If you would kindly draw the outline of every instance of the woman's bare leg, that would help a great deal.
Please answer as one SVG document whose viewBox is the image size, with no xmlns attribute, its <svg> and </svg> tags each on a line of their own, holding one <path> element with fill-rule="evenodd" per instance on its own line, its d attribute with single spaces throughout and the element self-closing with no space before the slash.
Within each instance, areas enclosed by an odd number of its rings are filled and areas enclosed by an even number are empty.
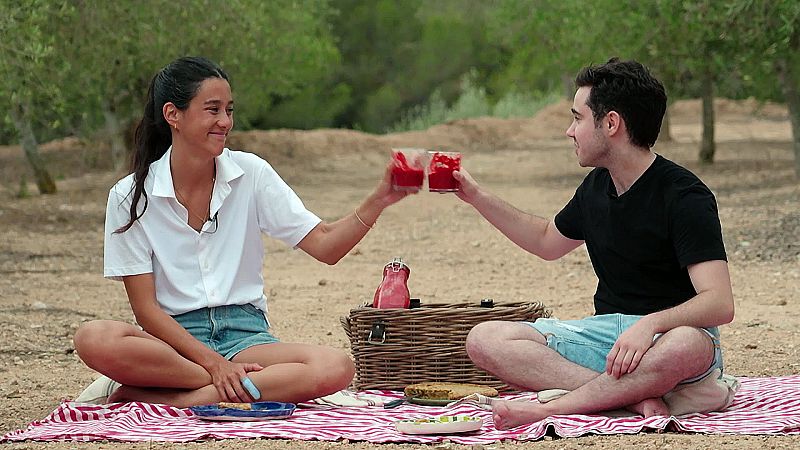
<svg viewBox="0 0 800 450">
<path fill-rule="evenodd" d="M 108 320 L 97 320 L 82 325 L 77 331 L 73 339 L 77 353 L 89 367 L 124 385 L 148 387 L 155 386 L 169 388 L 196 389 L 212 384 L 211 376 L 203 367 L 185 358 L 166 343 L 130 324 Z"/>
<path fill-rule="evenodd" d="M 344 352 L 333 348 L 316 345 L 289 343 L 277 343 L 256 346 L 246 349 L 234 357 L 232 361 L 243 362 L 254 362 L 263 366 L 264 370 L 249 373 L 250 377 L 262 393 L 262 399 L 291 402 L 305 401 L 334 393 L 347 387 L 353 379 L 355 368 L 351 358 Z"/>
<path fill-rule="evenodd" d="M 347 387 L 354 376 L 354 366 L 348 355 L 341 351 L 327 347 L 304 344 L 277 343 L 253 346 L 239 353 L 233 358 L 233 362 L 255 362 L 265 368 L 247 375 L 255 383 L 262 395 L 259 400 L 279 401 L 296 403 L 327 395 Z M 110 397 L 109 401 L 139 401 L 153 403 L 163 403 L 181 407 L 214 403 L 222 400 L 215 387 L 210 384 L 198 389 L 158 389 L 123 386 Z"/>
</svg>

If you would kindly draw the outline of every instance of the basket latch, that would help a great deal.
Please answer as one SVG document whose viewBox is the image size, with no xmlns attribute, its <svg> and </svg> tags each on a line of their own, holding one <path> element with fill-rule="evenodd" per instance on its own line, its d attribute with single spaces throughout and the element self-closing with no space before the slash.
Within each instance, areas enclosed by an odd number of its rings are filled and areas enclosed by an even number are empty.
<svg viewBox="0 0 800 450">
<path fill-rule="evenodd" d="M 385 343 L 386 337 L 386 327 L 384 321 L 377 321 L 372 324 L 367 341 L 368 343 L 381 344 Z"/>
</svg>

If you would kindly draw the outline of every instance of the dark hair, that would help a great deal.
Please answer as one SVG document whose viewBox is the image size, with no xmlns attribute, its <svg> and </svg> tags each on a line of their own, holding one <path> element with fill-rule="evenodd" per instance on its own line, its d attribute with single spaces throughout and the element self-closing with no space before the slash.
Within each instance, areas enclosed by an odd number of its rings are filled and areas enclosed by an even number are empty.
<svg viewBox="0 0 800 450">
<path fill-rule="evenodd" d="M 203 57 L 183 57 L 175 60 L 159 71 L 153 78 L 148 89 L 147 100 L 142 118 L 136 129 L 134 139 L 134 150 L 131 155 L 130 168 L 134 175 L 134 186 L 128 195 L 132 195 L 132 203 L 130 209 L 130 222 L 114 231 L 118 233 L 127 231 L 144 213 L 148 204 L 147 194 L 144 190 L 144 183 L 148 174 L 150 164 L 161 158 L 172 143 L 171 130 L 163 115 L 163 106 L 170 101 L 180 110 L 185 110 L 198 91 L 202 82 L 210 78 L 221 78 L 229 81 L 228 75 L 215 63 Z M 144 206 L 139 213 L 137 206 L 142 195 L 144 198 Z"/>
<path fill-rule="evenodd" d="M 649 148 L 654 145 L 658 137 L 666 109 L 667 97 L 663 84 L 652 76 L 646 67 L 635 61 L 621 61 L 617 58 L 612 58 L 603 65 L 585 67 L 577 76 L 575 82 L 577 87 L 592 87 L 586 103 L 592 111 L 596 124 L 611 111 L 618 112 L 625 122 L 631 143 L 636 146 Z"/>
</svg>

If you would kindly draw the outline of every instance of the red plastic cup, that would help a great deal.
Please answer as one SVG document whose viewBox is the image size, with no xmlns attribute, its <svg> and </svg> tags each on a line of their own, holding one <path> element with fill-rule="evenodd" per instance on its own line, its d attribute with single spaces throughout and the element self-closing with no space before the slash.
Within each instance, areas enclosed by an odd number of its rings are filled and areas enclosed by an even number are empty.
<svg viewBox="0 0 800 450">
<path fill-rule="evenodd" d="M 401 148 L 396 149 L 392 149 L 392 159 L 393 163 L 392 170 L 392 185 L 395 190 L 410 191 L 416 192 L 421 189 L 424 181 L 425 161 L 425 151 L 421 149 Z"/>
<path fill-rule="evenodd" d="M 430 161 L 428 171 L 428 187 L 430 192 L 454 192 L 459 190 L 459 183 L 453 176 L 453 171 L 460 169 L 462 154 L 457 152 L 449 152 L 429 151 Z"/>
</svg>

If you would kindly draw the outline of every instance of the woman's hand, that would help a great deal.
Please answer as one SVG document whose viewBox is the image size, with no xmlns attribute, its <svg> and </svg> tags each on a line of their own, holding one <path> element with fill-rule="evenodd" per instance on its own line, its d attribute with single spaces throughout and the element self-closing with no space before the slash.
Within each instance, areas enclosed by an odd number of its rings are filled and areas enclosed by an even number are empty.
<svg viewBox="0 0 800 450">
<path fill-rule="evenodd" d="M 241 403 L 248 403 L 256 400 L 248 392 L 242 384 L 242 380 L 247 376 L 247 372 L 260 371 L 263 367 L 256 363 L 238 363 L 225 360 L 221 360 L 216 364 L 206 368 L 212 378 L 213 384 L 217 390 L 222 401 Z"/>
<path fill-rule="evenodd" d="M 406 191 L 397 191 L 392 186 L 392 171 L 393 163 L 391 160 L 386 166 L 383 178 L 370 196 L 379 206 L 381 210 L 401 200 L 412 192 Z"/>
<path fill-rule="evenodd" d="M 385 208 L 397 202 L 407 196 L 410 192 L 394 190 L 392 186 L 392 163 L 390 162 L 386 167 L 383 178 L 373 192 L 349 215 L 333 223 L 322 222 L 313 229 L 298 243 L 298 247 L 316 259 L 331 265 L 335 264 L 351 250 L 366 234 L 375 224 L 378 218 Z"/>
</svg>

